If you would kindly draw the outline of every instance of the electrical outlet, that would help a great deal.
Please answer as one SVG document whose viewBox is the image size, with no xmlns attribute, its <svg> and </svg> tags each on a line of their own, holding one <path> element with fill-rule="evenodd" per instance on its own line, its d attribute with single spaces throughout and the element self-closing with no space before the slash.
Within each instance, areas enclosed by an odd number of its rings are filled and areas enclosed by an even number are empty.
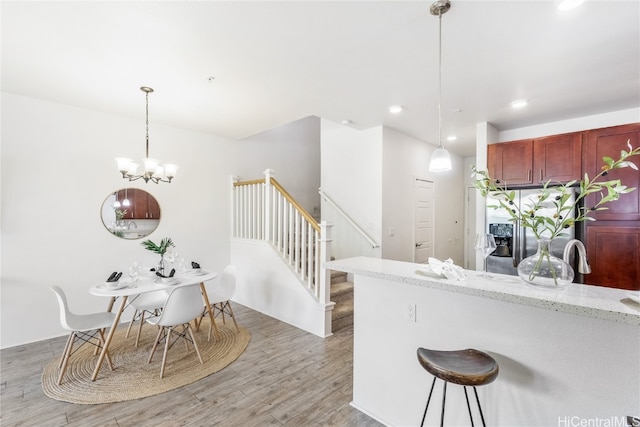
<svg viewBox="0 0 640 427">
<path fill-rule="evenodd" d="M 416 322 L 416 304 L 409 303 L 411 304 L 407 304 L 407 308 L 406 315 L 407 319 L 411 322 Z"/>
</svg>

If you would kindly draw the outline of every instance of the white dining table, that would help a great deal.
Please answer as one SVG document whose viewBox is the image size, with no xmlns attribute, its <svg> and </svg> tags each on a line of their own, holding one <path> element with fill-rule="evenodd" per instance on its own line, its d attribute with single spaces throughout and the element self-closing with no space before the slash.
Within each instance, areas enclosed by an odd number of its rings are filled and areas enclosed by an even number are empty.
<svg viewBox="0 0 640 427">
<path fill-rule="evenodd" d="M 141 294 L 161 290 L 170 290 L 176 287 L 194 285 L 199 284 L 203 298 L 205 306 L 209 312 L 216 338 L 219 338 L 218 330 L 214 320 L 204 283 L 217 277 L 217 273 L 204 270 L 197 272 L 188 271 L 183 273 L 179 273 L 175 275 L 175 283 L 169 284 L 158 283 L 157 276 L 149 274 L 140 276 L 138 280 L 124 279 L 119 282 L 118 286 L 112 286 L 105 282 L 100 283 L 91 287 L 89 291 L 91 295 L 109 297 L 110 299 L 107 311 L 112 312 L 115 301 L 119 298 L 121 300 L 115 316 L 114 321 L 107 335 L 92 376 L 92 381 L 96 380 L 101 367 L 116 329 L 119 324 L 121 315 L 127 306 L 127 301 L 129 297 L 136 297 Z"/>
</svg>

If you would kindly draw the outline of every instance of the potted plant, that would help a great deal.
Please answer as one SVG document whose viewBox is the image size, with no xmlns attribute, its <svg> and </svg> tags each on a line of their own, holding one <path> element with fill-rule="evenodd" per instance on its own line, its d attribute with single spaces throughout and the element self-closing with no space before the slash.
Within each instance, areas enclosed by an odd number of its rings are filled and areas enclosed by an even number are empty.
<svg viewBox="0 0 640 427">
<path fill-rule="evenodd" d="M 549 252 L 549 244 L 552 239 L 566 235 L 566 230 L 578 222 L 596 220 L 589 215 L 594 212 L 608 209 L 605 205 L 619 199 L 621 195 L 636 190 L 622 184 L 619 179 L 609 180 L 605 178 L 611 170 L 629 167 L 638 171 L 638 167 L 629 158 L 640 155 L 640 147 L 634 149 L 628 140 L 627 145 L 628 151 L 622 150 L 617 161 L 610 157 L 603 157 L 603 165 L 600 172 L 591 179 L 586 173 L 581 181 L 572 181 L 562 185 L 554 185 L 548 180 L 539 191 L 535 200 L 524 206 L 518 206 L 515 202 L 516 192 L 492 179 L 486 171 L 480 171 L 472 165 L 472 176 L 476 178 L 475 186 L 484 198 L 491 194 L 498 201 L 498 205 L 489 205 L 488 208 L 502 209 L 508 213 L 511 221 L 531 230 L 538 241 L 538 253 L 522 260 L 518 268 L 519 276 L 529 283 L 536 284 L 543 279 L 557 287 L 571 283 L 573 276 L 568 281 L 562 278 L 560 268 L 571 268 Z M 593 206 L 583 206 L 583 200 L 590 194 L 600 195 Z M 570 187 L 578 186 L 578 193 L 572 201 Z M 542 208 L 553 213 L 550 215 L 540 214 Z M 525 264 L 529 267 L 526 272 L 520 271 Z M 543 274 L 549 276 L 543 278 Z"/>
<path fill-rule="evenodd" d="M 164 256 L 168 249 L 175 246 L 171 238 L 163 238 L 158 246 L 154 242 L 149 239 L 140 243 L 146 249 L 155 253 L 160 254 L 161 258 L 156 271 L 162 274 L 164 273 Z"/>
</svg>

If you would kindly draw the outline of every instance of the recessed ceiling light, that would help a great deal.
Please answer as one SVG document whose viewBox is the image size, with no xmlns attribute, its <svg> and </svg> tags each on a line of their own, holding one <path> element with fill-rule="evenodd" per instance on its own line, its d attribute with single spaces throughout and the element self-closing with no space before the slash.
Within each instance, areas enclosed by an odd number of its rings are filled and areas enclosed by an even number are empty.
<svg viewBox="0 0 640 427">
<path fill-rule="evenodd" d="M 519 99 L 521 100 L 516 100 L 512 102 L 511 103 L 511 107 L 517 109 L 525 107 L 528 103 L 529 102 L 525 99 Z"/>
<path fill-rule="evenodd" d="M 577 7 L 581 5 L 584 1 L 585 0 L 560 0 L 557 6 L 558 10 L 559 10 L 563 11 L 572 9 Z"/>
<path fill-rule="evenodd" d="M 447 140 L 449 141 L 453 141 L 457 140 L 457 136 L 453 135 L 449 135 L 448 137 L 447 135 Z"/>
<path fill-rule="evenodd" d="M 403 107 L 400 105 L 394 105 L 389 107 L 389 112 L 396 114 L 401 112 L 403 111 Z"/>
<path fill-rule="evenodd" d="M 341 121 L 341 124 L 347 126 L 353 123 L 352 122 L 352 121 L 347 119 Z"/>
</svg>

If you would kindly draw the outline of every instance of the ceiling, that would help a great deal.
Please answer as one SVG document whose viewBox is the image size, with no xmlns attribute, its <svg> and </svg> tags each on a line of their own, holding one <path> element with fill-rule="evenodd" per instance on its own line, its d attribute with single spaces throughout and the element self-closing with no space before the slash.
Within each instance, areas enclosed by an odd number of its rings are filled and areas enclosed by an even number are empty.
<svg viewBox="0 0 640 427">
<path fill-rule="evenodd" d="M 313 114 L 339 123 L 350 119 L 352 128 L 363 129 L 384 125 L 436 145 L 438 141 L 438 18 L 428 13 L 431 2 L 390 0 L 384 1 L 200 1 L 61 2 L 1 1 L 2 91 L 105 112 L 144 119 L 144 95 L 138 88 L 144 85 L 156 89 L 150 96 L 150 128 L 156 122 L 239 139 Z M 556 1 L 496 1 L 452 0 L 451 10 L 442 17 L 442 133 L 445 147 L 463 156 L 473 156 L 477 122 L 490 122 L 499 131 L 640 106 L 640 1 L 586 1 L 580 8 L 560 13 Z M 510 107 L 511 100 L 526 97 L 530 105 L 517 111 Z M 390 114 L 387 107 L 396 103 L 405 107 L 401 114 Z M 459 138 L 452 143 L 444 138 L 452 133 Z"/>
</svg>

